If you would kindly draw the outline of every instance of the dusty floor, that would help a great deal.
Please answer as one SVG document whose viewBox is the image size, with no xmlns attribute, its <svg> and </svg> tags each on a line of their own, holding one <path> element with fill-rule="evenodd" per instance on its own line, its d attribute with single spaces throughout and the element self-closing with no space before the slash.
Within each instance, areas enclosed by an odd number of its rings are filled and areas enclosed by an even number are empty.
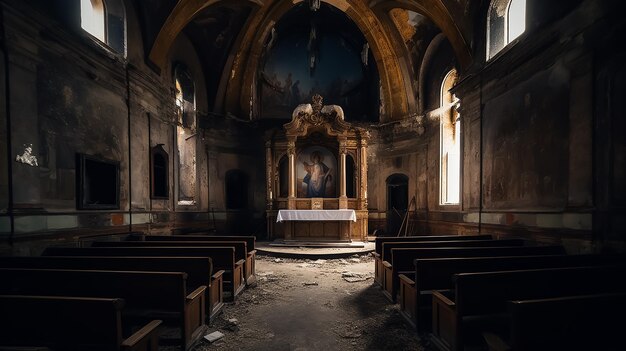
<svg viewBox="0 0 626 351">
<path fill-rule="evenodd" d="M 245 290 L 235 303 L 227 304 L 222 315 L 209 327 L 208 332 L 220 331 L 225 336 L 212 343 L 202 339 L 192 351 L 219 350 L 300 350 L 430 350 L 425 341 L 421 341 L 417 334 L 406 326 L 398 312 L 398 306 L 390 304 L 373 281 L 373 259 L 367 255 L 356 255 L 351 258 L 327 260 L 281 259 L 257 256 L 257 286 Z"/>
</svg>

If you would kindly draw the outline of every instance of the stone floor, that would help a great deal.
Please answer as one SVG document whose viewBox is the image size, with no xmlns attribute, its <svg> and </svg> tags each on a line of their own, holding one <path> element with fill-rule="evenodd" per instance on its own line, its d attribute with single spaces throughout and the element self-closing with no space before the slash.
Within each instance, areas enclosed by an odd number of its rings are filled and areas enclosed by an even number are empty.
<svg viewBox="0 0 626 351">
<path fill-rule="evenodd" d="M 202 339 L 192 351 L 227 350 L 270 350 L 274 351 L 289 350 L 430 350 L 429 345 L 404 323 L 398 312 L 398 306 L 390 304 L 373 281 L 373 259 L 366 253 L 352 255 L 345 258 L 328 259 L 308 258 L 281 258 L 259 255 L 257 261 L 257 286 L 244 290 L 235 303 L 227 304 L 224 311 L 208 329 L 207 334 L 217 330 L 225 335 L 212 343 Z"/>
</svg>

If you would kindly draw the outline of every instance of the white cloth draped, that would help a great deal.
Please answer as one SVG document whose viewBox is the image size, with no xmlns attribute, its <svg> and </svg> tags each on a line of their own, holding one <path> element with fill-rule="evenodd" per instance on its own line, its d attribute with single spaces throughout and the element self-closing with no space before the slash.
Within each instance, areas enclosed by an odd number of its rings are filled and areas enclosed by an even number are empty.
<svg viewBox="0 0 626 351">
<path fill-rule="evenodd" d="M 277 222 L 288 221 L 351 221 L 356 222 L 356 215 L 354 210 L 348 209 L 342 209 L 338 210 L 279 210 L 277 217 Z"/>
</svg>

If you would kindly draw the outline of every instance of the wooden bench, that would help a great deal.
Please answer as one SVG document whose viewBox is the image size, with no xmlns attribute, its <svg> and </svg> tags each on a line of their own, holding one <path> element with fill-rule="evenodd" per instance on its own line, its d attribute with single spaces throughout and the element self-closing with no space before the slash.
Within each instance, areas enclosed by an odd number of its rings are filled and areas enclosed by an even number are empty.
<svg viewBox="0 0 626 351">
<path fill-rule="evenodd" d="M 396 302 L 396 296 L 399 286 L 399 266 L 403 267 L 402 271 L 413 271 L 413 261 L 414 257 L 410 257 L 410 255 L 403 255 L 396 259 L 396 263 L 393 262 L 394 250 L 401 249 L 447 247 L 523 247 L 526 241 L 519 239 L 505 239 L 503 240 L 474 240 L 452 241 L 405 242 L 383 243 L 383 253 L 381 257 L 383 265 L 383 292 L 392 302 Z"/>
<path fill-rule="evenodd" d="M 245 241 L 179 241 L 166 240 L 160 241 L 153 240 L 139 241 L 132 240 L 130 241 L 96 241 L 92 243 L 92 247 L 140 247 L 144 246 L 149 247 L 165 247 L 174 246 L 178 247 L 191 246 L 232 247 L 235 247 L 235 261 L 242 263 L 244 278 L 252 275 L 251 268 L 252 270 L 252 265 L 248 266 L 248 261 L 249 257 L 248 253 L 247 244 Z M 244 279 L 244 283 L 246 283 L 248 279 Z M 253 277 L 250 282 L 254 281 Z"/>
<path fill-rule="evenodd" d="M 140 237 L 136 235 L 128 236 L 128 240 L 160 241 L 204 241 L 208 242 L 223 241 L 245 241 L 246 243 L 247 254 L 246 261 L 245 274 L 246 284 L 249 285 L 253 284 L 256 280 L 255 272 L 256 272 L 255 264 L 256 256 L 256 236 L 250 236 L 220 235 L 218 236 L 206 234 L 207 235 L 144 235 Z"/>
<path fill-rule="evenodd" d="M 188 294 L 186 287 L 186 273 L 176 272 L 118 271 L 94 270 L 71 270 L 8 268 L 0 268 L 0 294 L 5 295 L 71 296 L 80 297 L 116 297 L 125 299 L 125 307 L 121 313 L 127 321 L 136 321 L 140 323 L 153 319 L 163 320 L 164 324 L 174 325 L 180 329 L 180 350 L 187 350 L 201 337 L 205 327 L 205 285 Z"/>
<path fill-rule="evenodd" d="M 122 351 L 158 351 L 158 330 L 161 320 L 152 320 L 132 334 L 124 334 L 121 314 L 125 300 L 117 298 L 102 298 L 0 295 L 0 339 L 1 349 L 14 349 L 35 346 L 52 347 L 57 350 Z"/>
<path fill-rule="evenodd" d="M 377 237 L 375 240 L 375 250 L 372 254 L 375 262 L 375 283 L 382 286 L 384 281 L 382 258 L 382 253 L 383 243 L 392 242 L 410 242 L 414 241 L 418 242 L 425 241 L 445 241 L 452 240 L 450 241 L 467 240 L 488 240 L 492 239 L 492 235 L 469 235 L 465 236 L 461 235 L 438 235 L 436 236 L 418 236 L 396 237 Z"/>
<path fill-rule="evenodd" d="M 607 293 L 599 294 L 527 300 L 508 301 L 508 308 L 510 319 L 510 332 L 504 337 L 491 333 L 485 333 L 484 336 L 490 351 L 523 350 L 545 351 L 558 350 L 618 350 L 624 348 L 623 333 L 626 328 L 626 319 L 622 318 L 626 313 L 626 293 Z"/>
<path fill-rule="evenodd" d="M 44 256 L 144 256 L 148 257 L 157 256 L 180 257 L 209 257 L 212 259 L 213 269 L 217 271 L 224 270 L 224 300 L 233 300 L 246 287 L 243 283 L 243 262 L 235 262 L 235 249 L 232 247 L 118 247 L 94 247 L 80 248 L 58 247 L 47 247 L 42 254 Z"/>
<path fill-rule="evenodd" d="M 626 273 L 626 265 L 577 267 L 470 273 L 453 274 L 454 291 L 433 291 L 432 333 L 431 341 L 439 350 L 464 350 L 464 348 L 485 347 L 483 333 L 502 334 L 508 326 L 507 309 L 507 301 L 512 300 L 548 298 L 572 295 L 581 295 L 614 292 L 626 292 L 626 282 L 623 278 Z"/>
<path fill-rule="evenodd" d="M 208 257 L 108 257 L 98 256 L 94 257 L 86 256 L 18 256 L 14 257 L 0 257 L 0 268 L 20 268 L 53 269 L 99 270 L 148 271 L 179 272 L 187 272 L 187 291 L 193 291 L 202 286 L 207 286 L 206 293 L 206 313 L 209 317 L 209 324 L 220 311 L 224 307 L 223 297 L 223 278 L 224 270 L 220 270 L 213 274 L 212 259 Z"/>
<path fill-rule="evenodd" d="M 452 275 L 458 273 L 466 273 L 486 271 L 550 268 L 595 265 L 604 265 L 612 263 L 626 262 L 626 256 L 620 255 L 544 255 L 540 256 L 511 256 L 418 259 L 413 260 L 415 269 L 413 273 L 400 274 L 400 285 L 399 294 L 400 312 L 410 325 L 420 332 L 429 332 L 431 328 L 432 316 L 432 291 L 437 290 L 453 289 Z"/>
</svg>

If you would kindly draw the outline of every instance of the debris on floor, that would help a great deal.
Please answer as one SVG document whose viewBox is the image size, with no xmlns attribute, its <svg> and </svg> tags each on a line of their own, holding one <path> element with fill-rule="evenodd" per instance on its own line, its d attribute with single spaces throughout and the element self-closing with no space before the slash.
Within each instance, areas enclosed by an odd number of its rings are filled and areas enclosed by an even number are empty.
<svg viewBox="0 0 626 351">
<path fill-rule="evenodd" d="M 303 282 L 303 286 L 317 286 L 318 284 L 318 283 L 314 281 L 315 282 Z"/>
<path fill-rule="evenodd" d="M 214 331 L 216 332 L 213 332 L 204 336 L 204 340 L 205 339 L 211 343 L 220 339 L 225 336 L 224 335 L 224 334 L 218 331 Z"/>
</svg>

